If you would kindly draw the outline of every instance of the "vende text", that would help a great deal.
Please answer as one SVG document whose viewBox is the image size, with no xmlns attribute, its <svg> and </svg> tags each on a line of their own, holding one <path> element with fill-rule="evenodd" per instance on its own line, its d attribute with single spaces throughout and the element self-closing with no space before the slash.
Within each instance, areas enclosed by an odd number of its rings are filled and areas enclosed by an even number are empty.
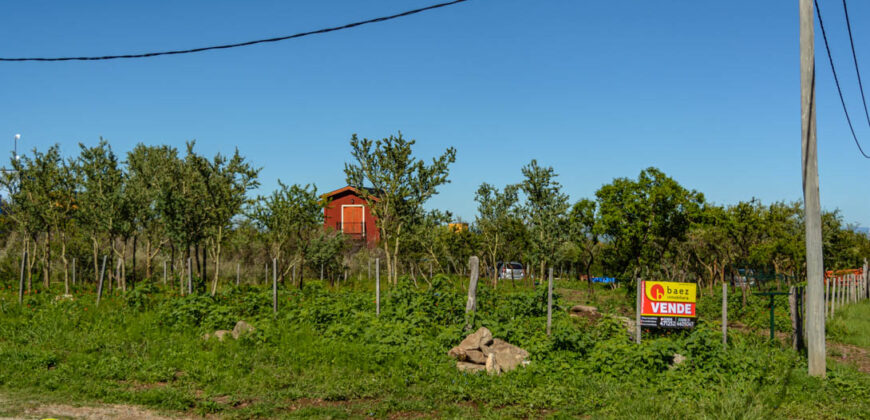
<svg viewBox="0 0 870 420">
<path fill-rule="evenodd" d="M 680 316 L 695 317 L 695 303 L 659 302 L 650 302 L 646 301 L 642 313 L 646 315 L 661 315 Z"/>
</svg>

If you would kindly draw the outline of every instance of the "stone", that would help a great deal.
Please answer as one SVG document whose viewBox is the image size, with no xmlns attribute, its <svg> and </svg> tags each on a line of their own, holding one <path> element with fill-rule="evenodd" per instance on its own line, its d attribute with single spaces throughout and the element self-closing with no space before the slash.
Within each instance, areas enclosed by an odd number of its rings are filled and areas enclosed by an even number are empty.
<svg viewBox="0 0 870 420">
<path fill-rule="evenodd" d="M 481 327 L 475 332 L 467 336 L 458 346 L 464 350 L 476 350 L 481 348 L 481 346 L 488 345 L 493 339 L 492 333 L 485 327 Z"/>
<path fill-rule="evenodd" d="M 598 314 L 598 312 L 597 308 L 593 306 L 583 305 L 576 305 L 572 307 L 571 306 L 570 312 L 575 313 L 579 313 Z"/>
<path fill-rule="evenodd" d="M 615 318 L 622 322 L 627 331 L 629 338 L 634 339 L 635 335 L 635 328 L 636 328 L 634 320 L 627 317 L 619 316 Z"/>
<path fill-rule="evenodd" d="M 458 361 L 457 364 L 457 368 L 459 371 L 468 372 L 474 373 L 483 371 L 487 368 L 483 365 L 476 364 L 472 363 Z"/>
<path fill-rule="evenodd" d="M 447 354 L 451 357 L 459 361 L 465 361 L 467 360 L 467 356 L 466 351 L 458 346 L 450 349 Z"/>
<path fill-rule="evenodd" d="M 255 331 L 255 328 L 251 325 L 244 321 L 238 321 L 232 331 L 232 336 L 235 340 L 246 334 Z"/>
<path fill-rule="evenodd" d="M 479 350 L 467 350 L 466 353 L 467 361 L 478 364 L 485 364 L 487 361 L 487 356 L 483 354 L 483 352 Z"/>
<path fill-rule="evenodd" d="M 496 361 L 495 354 L 491 353 L 486 358 L 485 368 L 488 374 L 493 375 L 498 375 L 501 370 L 499 366 Z"/>
<path fill-rule="evenodd" d="M 675 368 L 679 365 L 685 362 L 687 359 L 686 357 L 678 353 L 675 353 L 673 357 L 671 365 L 670 364 L 669 369 L 673 369 Z"/>
</svg>

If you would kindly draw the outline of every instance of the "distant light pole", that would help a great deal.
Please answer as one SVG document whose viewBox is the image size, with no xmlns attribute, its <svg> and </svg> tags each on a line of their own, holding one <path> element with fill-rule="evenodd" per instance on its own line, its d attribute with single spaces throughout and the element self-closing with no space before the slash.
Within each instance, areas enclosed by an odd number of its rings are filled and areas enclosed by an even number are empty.
<svg viewBox="0 0 870 420">
<path fill-rule="evenodd" d="M 19 156 L 17 152 L 17 143 L 21 136 L 20 134 L 15 134 L 14 139 L 15 140 L 14 145 L 14 149 L 15 159 L 18 160 L 19 160 Z"/>
</svg>

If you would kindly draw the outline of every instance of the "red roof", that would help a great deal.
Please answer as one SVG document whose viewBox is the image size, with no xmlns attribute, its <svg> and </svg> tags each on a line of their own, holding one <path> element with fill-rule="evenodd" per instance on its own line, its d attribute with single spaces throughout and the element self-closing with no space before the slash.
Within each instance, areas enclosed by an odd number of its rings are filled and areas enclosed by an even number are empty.
<svg viewBox="0 0 870 420">
<path fill-rule="evenodd" d="M 324 197 L 332 197 L 337 195 L 348 191 L 353 192 L 356 196 L 361 196 L 360 192 L 356 187 L 350 186 L 346 186 L 330 192 L 321 195 Z M 373 201 L 379 201 L 379 198 L 376 196 L 372 196 Z M 371 190 L 369 192 L 373 194 L 374 190 Z"/>
</svg>

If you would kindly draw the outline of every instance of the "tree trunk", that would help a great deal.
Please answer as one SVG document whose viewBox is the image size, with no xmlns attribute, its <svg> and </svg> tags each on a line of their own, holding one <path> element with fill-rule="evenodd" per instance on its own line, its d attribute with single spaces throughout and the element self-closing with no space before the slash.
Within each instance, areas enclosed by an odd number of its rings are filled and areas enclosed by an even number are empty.
<svg viewBox="0 0 870 420">
<path fill-rule="evenodd" d="M 222 228 L 223 227 L 219 227 L 215 245 L 215 270 L 214 277 L 211 294 L 213 296 L 215 295 L 218 282 L 220 267 L 219 268 L 220 263 Z"/>
<path fill-rule="evenodd" d="M 44 286 L 47 291 L 50 287 L 50 277 L 51 273 L 50 266 L 50 231 L 47 231 L 44 236 L 45 242 L 44 240 L 43 263 L 43 270 Z"/>
<path fill-rule="evenodd" d="M 98 284 L 99 278 L 99 273 L 98 250 L 98 242 L 96 237 L 92 235 L 93 249 L 94 275 L 94 280 L 95 284 Z"/>
<path fill-rule="evenodd" d="M 208 247 L 206 242 L 202 247 L 201 251 L 202 265 L 202 270 L 200 282 L 203 291 L 207 290 L 207 249 Z"/>
<path fill-rule="evenodd" d="M 65 232 L 61 231 L 61 258 L 63 263 L 64 269 L 64 282 L 65 294 L 68 295 L 70 294 L 69 285 L 69 278 L 68 261 L 66 257 L 66 239 Z"/>
<path fill-rule="evenodd" d="M 137 260 L 136 260 L 138 240 L 138 235 L 133 235 L 132 252 L 132 262 L 131 283 L 131 287 L 134 288 L 137 280 L 136 274 L 137 264 L 136 265 Z"/>
</svg>

